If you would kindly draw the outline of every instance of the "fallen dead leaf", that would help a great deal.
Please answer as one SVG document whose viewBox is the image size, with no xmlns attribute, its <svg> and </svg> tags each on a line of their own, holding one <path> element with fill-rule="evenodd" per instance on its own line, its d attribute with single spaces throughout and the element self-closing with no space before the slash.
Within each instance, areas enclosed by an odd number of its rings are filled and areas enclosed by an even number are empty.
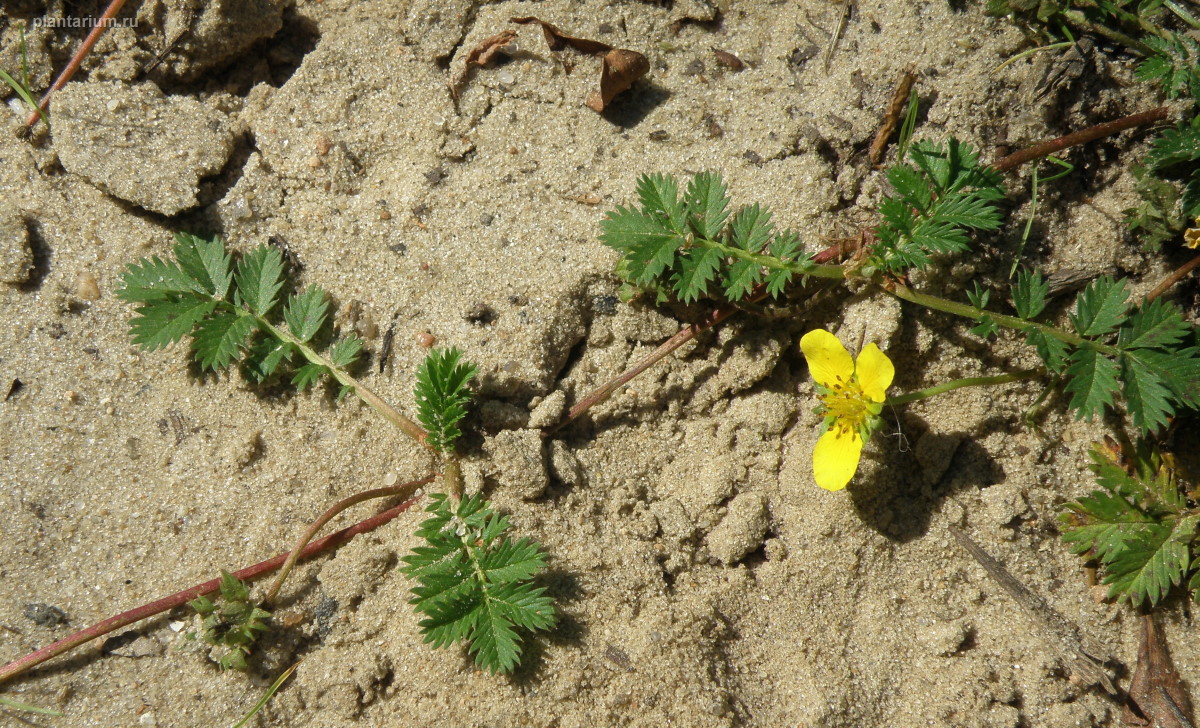
<svg viewBox="0 0 1200 728">
<path fill-rule="evenodd" d="M 617 95 L 631 87 L 635 82 L 649 71 L 649 62 L 645 56 L 637 52 L 624 49 L 613 49 L 603 56 L 602 70 L 599 90 L 591 93 L 585 102 L 587 106 L 598 113 L 602 112 Z"/>
<path fill-rule="evenodd" d="M 1153 615 L 1147 614 L 1141 617 L 1142 628 L 1138 652 L 1138 660 L 1129 689 L 1129 700 L 1123 713 L 1123 721 L 1126 726 L 1165 728 L 1194 728 L 1193 710 L 1188 692 L 1172 662 L 1165 637 L 1156 624 Z"/>
<path fill-rule="evenodd" d="M 599 57 L 602 62 L 601 77 L 598 90 L 591 92 L 585 101 L 585 105 L 598 113 L 603 112 L 616 96 L 629 88 L 649 71 L 649 60 L 642 54 L 632 50 L 616 48 L 600 41 L 570 36 L 554 25 L 533 16 L 509 18 L 511 22 L 522 24 L 536 24 L 541 27 L 549 49 L 555 52 L 570 48 L 584 54 Z"/>
<path fill-rule="evenodd" d="M 507 29 L 485 39 L 471 49 L 468 54 L 463 68 L 451 83 L 451 92 L 457 98 L 470 71 L 474 67 L 483 67 L 490 63 L 499 51 L 517 37 L 517 32 Z"/>
<path fill-rule="evenodd" d="M 883 158 L 890 138 L 895 132 L 908 107 L 911 90 L 917 78 L 911 66 L 903 72 L 891 99 L 883 121 L 870 147 L 869 154 L 869 159 L 872 165 L 879 165 Z"/>
<path fill-rule="evenodd" d="M 521 24 L 537 24 L 541 26 L 545 39 L 550 50 L 556 52 L 568 47 L 589 55 L 602 55 L 611 50 L 612 46 L 600 41 L 569 36 L 556 26 L 533 16 L 510 18 L 510 22 Z"/>
</svg>

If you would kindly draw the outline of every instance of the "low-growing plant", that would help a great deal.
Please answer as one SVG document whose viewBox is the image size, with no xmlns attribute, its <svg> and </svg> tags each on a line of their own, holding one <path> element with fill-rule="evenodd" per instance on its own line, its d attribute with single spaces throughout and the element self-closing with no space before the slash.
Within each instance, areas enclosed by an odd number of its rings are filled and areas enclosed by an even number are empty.
<svg viewBox="0 0 1200 728">
<path fill-rule="evenodd" d="M 412 607 L 427 617 L 419 623 L 427 641 L 440 648 L 465 639 L 480 666 L 493 672 L 511 672 L 519 663 L 520 639 L 513 627 L 531 631 L 548 629 L 555 622 L 552 601 L 530 582 L 545 567 L 545 558 L 537 543 L 507 538 L 508 519 L 495 514 L 479 495 L 463 500 L 454 449 L 471 395 L 468 385 L 479 370 L 454 349 L 431 351 L 416 374 L 417 425 L 357 381 L 348 371 L 362 350 L 361 340 L 349 336 L 323 346 L 330 307 L 326 293 L 316 285 L 290 294 L 280 309 L 286 282 L 282 257 L 276 248 L 261 245 L 235 260 L 221 240 L 179 234 L 172 261 L 153 256 L 128 267 L 119 297 L 139 305 L 129 327 L 135 343 L 150 352 L 191 337 L 192 356 L 203 371 L 217 371 L 238 362 L 244 375 L 256 383 L 281 374 L 290 366 L 290 382 L 303 389 L 328 376 L 339 384 L 339 399 L 353 392 L 406 432 L 443 456 L 442 484 L 447 493 L 432 496 L 431 516 L 417 531 L 427 542 L 406 559 L 405 573 L 417 579 Z M 227 573 L 222 578 L 220 604 L 201 596 L 191 605 L 205 617 L 202 639 L 228 649 L 220 661 L 222 667 L 243 668 L 253 640 L 266 629 L 268 613 L 250 601 L 248 590 Z"/>
<path fill-rule="evenodd" d="M 1153 606 L 1162 600 L 1172 587 L 1185 583 L 1193 599 L 1200 598 L 1200 553 L 1197 549 L 1196 539 L 1200 522 L 1200 484 L 1187 482 L 1181 478 L 1173 457 L 1158 451 L 1150 442 L 1143 440 L 1128 448 L 1121 448 L 1112 440 L 1094 446 L 1090 454 L 1092 471 L 1100 488 L 1090 495 L 1068 503 L 1060 517 L 1064 540 L 1073 552 L 1103 564 L 1106 573 L 1103 582 L 1109 585 L 1109 596 L 1128 600 L 1136 607 L 1147 601 Z"/>
<path fill-rule="evenodd" d="M 1077 295 L 1066 328 L 1038 321 L 1047 312 L 1048 281 L 1038 272 L 1021 269 L 1011 287 L 1013 315 L 991 309 L 991 291 L 977 284 L 964 304 L 912 289 L 906 282 L 910 272 L 929 266 L 935 259 L 967 250 L 972 231 L 994 230 L 1001 222 L 999 175 L 983 166 L 970 148 L 952 139 L 946 146 L 918 142 L 909 149 L 911 164 L 896 164 L 886 172 L 895 192 L 880 204 L 881 223 L 865 237 L 869 245 L 845 265 L 819 264 L 801 249 L 797 234 L 770 228 L 770 212 L 755 204 L 743 207 L 727 222 L 730 201 L 720 177 L 710 172 L 695 176 L 680 200 L 678 182 L 665 175 L 645 175 L 638 181 L 639 208 L 619 207 L 604 219 L 602 241 L 622 254 L 615 270 L 629 284 L 650 292 L 658 300 L 693 301 L 708 294 L 727 306 L 779 295 L 790 282 L 807 277 L 850 280 L 855 287 L 970 319 L 976 336 L 992 337 L 1013 329 L 1036 351 L 1044 365 L 1039 369 L 945 382 L 919 391 L 887 397 L 894 369 L 872 342 L 855 360 L 830 332 L 815 330 L 800 341 L 816 384 L 823 430 L 813 454 L 814 480 L 831 491 L 846 487 L 856 471 L 862 447 L 878 427 L 880 410 L 967 386 L 994 385 L 1037 376 L 1062 394 L 1077 418 L 1122 413 L 1143 436 L 1161 432 L 1173 417 L 1200 409 L 1200 335 L 1176 304 L 1160 298 L 1132 301 L 1130 280 L 1105 276 L 1091 282 Z M 1106 564 L 1114 591 L 1135 601 L 1160 599 L 1165 582 L 1177 583 L 1190 564 L 1188 548 L 1197 524 L 1182 497 L 1164 501 L 1167 485 L 1155 486 L 1162 507 L 1152 508 L 1131 489 L 1139 481 L 1129 476 L 1114 495 L 1131 499 L 1122 516 L 1137 512 L 1139 524 L 1109 528 L 1104 539 L 1086 538 L 1096 530 L 1089 525 L 1113 516 L 1112 499 L 1086 499 L 1073 506 L 1074 542 Z M 1138 563 L 1142 569 L 1156 566 L 1155 578 L 1126 578 Z M 1097 476 L 1106 488 L 1115 482 L 1109 468 Z M 1168 551 L 1176 559 L 1163 566 Z"/>
<path fill-rule="evenodd" d="M 31 85 L 24 29 L 23 25 L 20 30 L 20 40 L 21 72 L 19 77 L 15 77 L 3 69 L 0 69 L 0 80 L 16 93 L 32 113 L 42 117 L 46 116 L 39 107 Z"/>
<path fill-rule="evenodd" d="M 668 174 L 644 174 L 636 184 L 637 204 L 617 207 L 601 222 L 601 242 L 620 253 L 616 268 L 625 300 L 645 292 L 657 302 L 712 303 L 711 313 L 670 339 L 650 356 L 575 404 L 553 433 L 696 334 L 767 298 L 780 301 L 823 285 L 894 298 L 970 320 L 972 334 L 989 342 L 1012 331 L 1039 355 L 1041 367 L 938 383 L 920 390 L 889 395 L 896 368 L 873 341 L 854 354 L 830 331 L 810 330 L 799 341 L 814 381 L 822 430 L 812 456 L 814 481 L 830 491 L 846 487 L 856 475 L 862 450 L 878 429 L 883 410 L 964 387 L 1040 379 L 1079 419 L 1107 415 L 1137 431 L 1147 442 L 1123 461 L 1107 449 L 1092 456 L 1099 491 L 1066 506 L 1063 536 L 1075 551 L 1102 563 L 1113 595 L 1156 605 L 1175 583 L 1200 591 L 1200 557 L 1192 549 L 1198 521 L 1195 486 L 1184 483 L 1154 443 L 1172 420 L 1200 410 L 1200 334 L 1178 305 L 1154 295 L 1134 300 L 1129 278 L 1101 277 L 1078 293 L 1063 323 L 1049 316 L 1047 279 L 1013 261 L 1010 308 L 978 281 L 961 302 L 913 287 L 914 274 L 950 256 L 969 252 L 973 239 L 1002 226 L 1003 172 L 1017 163 L 984 165 L 970 146 L 955 139 L 906 143 L 905 155 L 885 171 L 892 192 L 878 203 L 878 224 L 861 232 L 850 252 L 842 245 L 813 254 L 795 231 L 776 229 L 771 211 L 756 203 L 733 209 L 727 187 L 715 171 L 696 175 L 684 185 Z M 360 493 L 338 503 L 311 525 L 284 562 L 266 598 L 254 600 L 247 586 L 223 571 L 217 599 L 191 595 L 202 622 L 199 638 L 226 651 L 218 657 L 221 667 L 243 667 L 254 640 L 267 630 L 270 603 L 316 531 L 345 508 L 371 498 L 410 494 L 417 486 L 437 482 L 417 534 L 424 542 L 402 559 L 401 572 L 414 580 L 411 602 L 426 642 L 438 648 L 465 641 L 478 666 L 494 673 L 512 672 L 523 654 L 523 634 L 552 628 L 556 617 L 552 600 L 536 580 L 547 562 L 538 543 L 508 536 L 510 522 L 478 494 L 464 496 L 456 449 L 478 370 L 453 349 L 431 351 L 416 374 L 416 421 L 398 411 L 352 375 L 363 346 L 354 336 L 333 340 L 329 324 L 332 303 L 319 287 L 292 291 L 280 252 L 264 245 L 237 256 L 219 240 L 179 234 L 171 258 L 148 257 L 127 268 L 119 296 L 137 307 L 129 328 L 135 343 L 152 352 L 190 338 L 191 355 L 202 373 L 238 367 L 249 382 L 286 381 L 301 390 L 323 380 L 337 384 L 339 399 L 355 395 L 438 456 L 439 470 L 409 484 Z M 1147 162 L 1155 173 L 1184 169 L 1197 161 L 1195 121 L 1163 134 Z M 1040 3 L 1052 19 L 1098 21 L 1071 4 Z M 1153 76 L 1167 89 L 1191 87 L 1190 75 L 1160 68 Z M 1078 142 L 1063 143 L 1023 157 L 1024 162 Z M 0 681 L 37 663 L 30 660 L 7 672 L 0 670 Z M 1008 12 L 1030 12 L 1035 5 L 1007 2 Z M 1116 4 L 1110 18 L 1129 23 L 1128 12 Z"/>
</svg>

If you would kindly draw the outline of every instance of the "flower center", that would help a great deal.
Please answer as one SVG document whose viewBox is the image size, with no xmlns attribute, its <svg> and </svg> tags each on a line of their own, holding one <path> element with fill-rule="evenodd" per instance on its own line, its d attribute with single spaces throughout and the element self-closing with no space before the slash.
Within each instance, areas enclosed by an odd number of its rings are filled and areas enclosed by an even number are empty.
<svg viewBox="0 0 1200 728">
<path fill-rule="evenodd" d="M 841 429 L 860 430 L 878 410 L 878 406 L 866 396 L 856 379 L 845 381 L 839 376 L 836 381 L 821 398 L 823 403 L 825 416 L 835 418 L 837 427 Z"/>
</svg>

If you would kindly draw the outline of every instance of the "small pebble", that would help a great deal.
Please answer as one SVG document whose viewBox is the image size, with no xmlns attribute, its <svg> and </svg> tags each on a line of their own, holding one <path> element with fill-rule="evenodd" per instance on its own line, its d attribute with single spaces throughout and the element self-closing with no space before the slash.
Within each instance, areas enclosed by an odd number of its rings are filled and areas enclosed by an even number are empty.
<svg viewBox="0 0 1200 728">
<path fill-rule="evenodd" d="M 85 271 L 77 274 L 75 285 L 75 294 L 80 299 L 88 301 L 96 301 L 101 297 L 101 293 L 95 274 Z"/>
<path fill-rule="evenodd" d="M 427 349 L 433 347 L 437 340 L 435 336 L 425 330 L 417 334 L 417 341 L 420 346 Z"/>
<path fill-rule="evenodd" d="M 315 144 L 317 153 L 322 156 L 327 155 L 332 148 L 333 142 L 326 136 L 323 134 L 317 137 Z"/>
<path fill-rule="evenodd" d="M 67 621 L 65 613 L 60 609 L 54 606 L 43 603 L 30 603 L 24 605 L 23 612 L 23 616 L 38 625 L 45 627 L 53 627 L 64 623 Z"/>
<path fill-rule="evenodd" d="M 510 72 L 506 70 L 500 72 L 497 76 L 499 83 L 506 86 L 514 84 L 516 80 L 514 75 Z"/>
<path fill-rule="evenodd" d="M 385 487 L 390 487 L 395 486 L 399 479 L 398 475 L 394 472 L 389 472 L 384 476 L 383 482 Z"/>
</svg>

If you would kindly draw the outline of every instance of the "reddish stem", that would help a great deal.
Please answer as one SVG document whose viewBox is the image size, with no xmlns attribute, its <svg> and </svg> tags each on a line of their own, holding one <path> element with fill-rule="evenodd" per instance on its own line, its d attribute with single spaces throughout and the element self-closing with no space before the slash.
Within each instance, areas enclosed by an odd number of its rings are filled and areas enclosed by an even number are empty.
<svg viewBox="0 0 1200 728">
<path fill-rule="evenodd" d="M 1200 255 L 1194 258 L 1178 268 L 1168 276 L 1146 296 L 1146 302 L 1152 301 L 1163 294 L 1171 287 L 1180 281 L 1192 271 L 1200 266 Z"/>
<path fill-rule="evenodd" d="M 1006 156 L 992 165 L 997 171 L 1007 172 L 1025 163 L 1071 147 L 1079 145 L 1132 128 L 1164 120 L 1168 117 L 1170 111 L 1168 107 L 1160 107 L 1149 111 L 1143 112 L 1100 124 L 1054 139 L 1040 143 Z"/>
<path fill-rule="evenodd" d="M 108 26 L 110 21 L 119 13 L 126 0 L 112 0 L 72 58 L 40 101 L 38 108 L 30 114 L 25 123 L 25 127 L 30 127 L 42 117 L 42 113 L 48 108 L 53 93 L 66 84 L 76 72 L 85 58 Z"/>
<path fill-rule="evenodd" d="M 732 304 L 725 304 L 709 313 L 704 321 L 684 327 L 636 365 L 598 388 L 570 409 L 566 417 L 557 424 L 542 431 L 544 436 L 548 436 L 565 427 L 591 407 L 603 402 L 618 389 L 678 348 L 701 333 L 717 325 L 738 311 L 738 307 Z M 761 291 L 761 287 L 748 301 L 752 303 L 762 299 L 766 294 Z"/>
<path fill-rule="evenodd" d="M 1000 159 L 991 166 L 996 170 L 1002 172 L 1007 172 L 1023 164 L 1070 147 L 1076 146 L 1132 128 L 1164 120 L 1169 116 L 1169 107 L 1160 107 L 1149 111 L 1143 112 L 1100 124 L 1060 137 L 1033 145 Z M 854 238 L 840 241 L 814 255 L 814 261 L 818 263 L 827 263 L 841 258 L 848 250 L 847 243 L 858 241 Z"/>
<path fill-rule="evenodd" d="M 0 683 L 7 681 L 54 657 L 96 638 L 138 621 L 184 604 L 199 596 L 217 592 L 221 579 L 214 579 L 109 618 L 16 660 L 0 668 Z M 300 554 L 301 559 L 325 550 L 338 547 L 360 534 L 378 528 L 408 509 L 418 498 L 413 498 L 366 520 L 312 542 Z M 232 573 L 237 579 L 245 580 L 258 577 L 279 568 L 290 555 L 286 553 Z"/>
<path fill-rule="evenodd" d="M 262 603 L 264 607 L 274 602 L 283 583 L 297 561 L 303 557 L 306 544 L 332 519 L 347 508 L 367 500 L 398 495 L 410 496 L 416 489 L 433 481 L 437 476 L 429 476 L 422 479 L 402 484 L 364 491 L 343 499 L 332 506 L 307 528 L 288 556 Z"/>
</svg>

